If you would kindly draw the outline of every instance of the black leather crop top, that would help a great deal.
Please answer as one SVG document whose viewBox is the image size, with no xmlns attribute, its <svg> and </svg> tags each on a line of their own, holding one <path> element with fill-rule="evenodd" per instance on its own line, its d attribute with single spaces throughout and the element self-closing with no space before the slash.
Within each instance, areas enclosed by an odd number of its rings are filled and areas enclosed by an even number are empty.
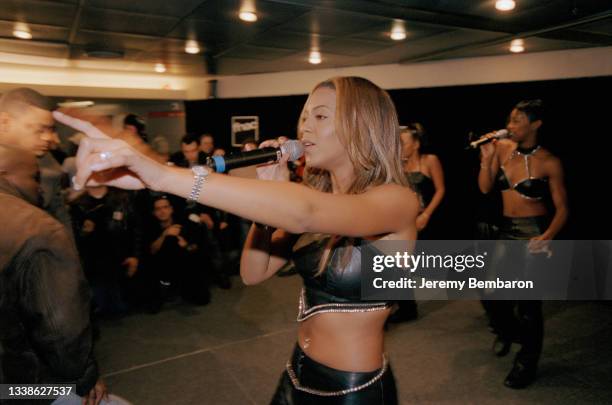
<svg viewBox="0 0 612 405">
<path fill-rule="evenodd" d="M 546 197 L 549 193 L 549 189 L 548 178 L 542 178 L 532 177 L 529 162 L 531 156 L 539 149 L 539 145 L 530 151 L 525 151 L 515 150 L 506 162 L 518 155 L 524 158 L 527 175 L 527 178 L 511 185 L 505 172 L 503 163 L 500 167 L 499 174 L 496 180 L 497 186 L 501 191 L 516 190 L 523 198 L 535 200 L 540 200 Z"/>
<path fill-rule="evenodd" d="M 409 183 L 412 190 L 416 192 L 418 197 L 421 210 L 425 209 L 429 204 L 433 198 L 436 191 L 435 186 L 431 178 L 420 171 L 414 171 L 412 172 L 407 172 L 406 177 Z"/>
<path fill-rule="evenodd" d="M 356 238 L 340 237 L 335 241 L 324 271 L 320 275 L 316 275 L 320 267 L 320 260 L 332 236 L 328 235 L 307 233 L 300 236 L 293 248 L 293 259 L 296 269 L 304 280 L 304 287 L 301 292 L 298 316 L 297 320 L 302 321 L 318 313 L 335 312 L 365 312 L 381 310 L 388 308 L 394 303 L 390 302 L 361 301 L 361 239 Z"/>
</svg>

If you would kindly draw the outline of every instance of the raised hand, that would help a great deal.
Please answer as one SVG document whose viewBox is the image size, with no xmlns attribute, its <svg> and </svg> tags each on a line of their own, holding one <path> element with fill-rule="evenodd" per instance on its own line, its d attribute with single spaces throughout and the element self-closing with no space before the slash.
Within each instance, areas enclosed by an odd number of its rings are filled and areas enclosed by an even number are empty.
<svg viewBox="0 0 612 405">
<path fill-rule="evenodd" d="M 493 139 L 491 142 L 484 144 L 483 143 L 480 147 L 481 157 L 482 161 L 490 161 L 494 154 L 496 149 L 496 144 L 498 141 L 497 139 Z M 491 138 L 495 136 L 496 132 L 492 132 L 483 136 L 483 138 Z"/>
<path fill-rule="evenodd" d="M 84 114 L 78 111 L 69 111 L 70 115 L 60 111 L 53 111 L 55 119 L 86 134 L 80 143 L 76 159 L 77 165 L 77 173 L 73 181 L 75 189 L 80 189 L 87 185 L 107 185 L 125 189 L 141 189 L 146 187 L 156 190 L 161 179 L 168 168 L 160 163 L 150 154 L 146 153 L 147 147 L 141 142 L 124 138 L 123 131 L 114 129 L 108 120 L 98 117 L 83 117 L 87 120 L 76 117 Z"/>
<path fill-rule="evenodd" d="M 257 167 L 257 177 L 262 180 L 285 181 L 289 181 L 290 173 L 287 164 L 290 156 L 287 153 L 282 156 L 280 161 L 277 163 L 261 165 Z M 282 137 L 277 140 L 269 140 L 262 142 L 258 148 L 269 147 L 279 148 L 288 138 Z"/>
<path fill-rule="evenodd" d="M 164 233 L 165 235 L 170 236 L 179 236 L 182 228 L 183 227 L 179 224 L 175 224 L 170 226 L 164 231 Z"/>
</svg>

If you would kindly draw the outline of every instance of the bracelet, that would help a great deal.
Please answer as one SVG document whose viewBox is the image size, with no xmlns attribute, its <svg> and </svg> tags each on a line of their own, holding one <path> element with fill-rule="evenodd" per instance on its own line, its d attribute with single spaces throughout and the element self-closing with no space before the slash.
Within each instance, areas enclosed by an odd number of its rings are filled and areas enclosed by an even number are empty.
<svg viewBox="0 0 612 405">
<path fill-rule="evenodd" d="M 210 173 L 208 169 L 201 165 L 197 165 L 192 167 L 192 171 L 194 175 L 194 183 L 192 187 L 191 193 L 187 199 L 188 202 L 197 202 L 203 185 L 208 178 Z"/>
</svg>

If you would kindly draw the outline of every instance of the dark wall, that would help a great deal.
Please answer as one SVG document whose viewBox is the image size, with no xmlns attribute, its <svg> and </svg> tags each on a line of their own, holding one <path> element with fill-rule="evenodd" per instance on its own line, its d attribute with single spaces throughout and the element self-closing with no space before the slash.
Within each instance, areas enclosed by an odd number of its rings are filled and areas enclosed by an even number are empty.
<svg viewBox="0 0 612 405">
<path fill-rule="evenodd" d="M 477 191 L 476 177 L 479 165 L 477 153 L 464 150 L 469 131 L 480 134 L 504 127 L 507 116 L 514 105 L 522 99 L 541 98 L 545 102 L 547 114 L 541 133 L 541 143 L 560 157 L 564 164 L 571 211 L 571 219 L 562 237 L 581 239 L 612 239 L 606 224 L 610 222 L 607 180 L 611 173 L 610 139 L 612 132 L 607 121 L 612 112 L 608 98 L 612 88 L 612 77 L 564 80 L 418 89 L 389 90 L 396 105 L 401 124 L 419 120 L 427 129 L 432 151 L 439 155 L 445 169 L 447 189 L 447 197 L 437 216 L 437 223 L 442 228 L 444 238 L 471 238 L 475 219 L 489 218 L 500 209 L 495 195 L 485 198 Z M 230 118 L 234 115 L 258 115 L 260 120 L 260 136 L 265 139 L 282 135 L 294 137 L 298 117 L 307 96 L 297 96 L 232 99 L 217 99 L 186 102 L 187 130 L 191 132 L 212 132 L 219 146 L 230 148 Z"/>
<path fill-rule="evenodd" d="M 294 96 L 250 98 L 232 99 L 212 99 L 186 102 L 187 126 L 187 132 L 203 133 L 207 132 L 213 134 L 215 138 L 215 145 L 229 151 L 231 147 L 231 117 L 243 115 L 250 116 L 259 116 L 260 134 L 260 141 L 281 136 L 296 137 L 297 129 L 297 120 L 307 97 L 306 95 Z"/>
</svg>

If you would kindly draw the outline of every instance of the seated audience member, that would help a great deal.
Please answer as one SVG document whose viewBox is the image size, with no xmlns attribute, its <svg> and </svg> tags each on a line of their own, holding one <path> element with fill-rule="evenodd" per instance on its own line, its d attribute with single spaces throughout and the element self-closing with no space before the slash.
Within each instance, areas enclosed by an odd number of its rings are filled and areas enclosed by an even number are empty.
<svg viewBox="0 0 612 405">
<path fill-rule="evenodd" d="M 154 138 L 151 143 L 152 148 L 161 156 L 162 156 L 164 160 L 168 161 L 170 157 L 170 152 L 169 154 L 170 148 L 169 143 L 165 137 L 160 135 Z"/>
<path fill-rule="evenodd" d="M 123 129 L 128 132 L 141 138 L 144 142 L 148 142 L 148 137 L 146 131 L 146 124 L 143 118 L 135 114 L 127 114 L 123 121 Z"/>
<path fill-rule="evenodd" d="M 215 148 L 214 141 L 214 137 L 210 134 L 205 133 L 201 135 L 199 141 L 200 149 L 207 157 L 211 156 Z"/>
<path fill-rule="evenodd" d="M 221 148 L 216 148 L 213 153 L 213 156 L 222 156 L 222 157 L 226 155 L 226 153 L 225 149 Z"/>
<path fill-rule="evenodd" d="M 164 195 L 153 198 L 153 221 L 147 234 L 148 262 L 149 269 L 159 282 L 158 310 L 165 301 L 178 294 L 187 302 L 199 305 L 206 305 L 210 299 L 207 272 L 210 268 L 208 262 L 201 230 L 197 225 L 188 221 L 179 222 L 174 219 L 174 209 L 169 199 Z"/>
<path fill-rule="evenodd" d="M 198 136 L 194 134 L 186 134 L 181 140 L 181 151 L 172 154 L 170 158 L 170 162 L 179 167 L 191 167 L 198 164 L 205 164 L 206 162 L 207 155 L 200 150 L 200 140 Z"/>
<path fill-rule="evenodd" d="M 121 190 L 104 186 L 87 188 L 85 193 L 71 203 L 71 211 L 75 235 L 86 275 L 92 288 L 97 312 L 103 315 L 118 315 L 127 311 L 129 302 L 136 306 L 141 298 L 138 286 L 141 277 L 136 277 L 142 252 L 142 221 L 135 200 L 135 194 Z"/>
</svg>

